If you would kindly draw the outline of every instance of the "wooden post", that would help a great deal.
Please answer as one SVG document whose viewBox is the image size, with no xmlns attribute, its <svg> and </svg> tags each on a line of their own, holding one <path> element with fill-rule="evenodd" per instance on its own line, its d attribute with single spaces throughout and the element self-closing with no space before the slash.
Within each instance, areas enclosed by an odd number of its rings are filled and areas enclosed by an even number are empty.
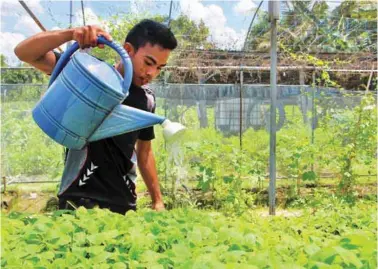
<svg viewBox="0 0 378 269">
<path fill-rule="evenodd" d="M 6 177 L 4 176 L 2 177 L 3 181 L 4 188 L 3 191 L 5 194 L 6 190 Z"/>
</svg>

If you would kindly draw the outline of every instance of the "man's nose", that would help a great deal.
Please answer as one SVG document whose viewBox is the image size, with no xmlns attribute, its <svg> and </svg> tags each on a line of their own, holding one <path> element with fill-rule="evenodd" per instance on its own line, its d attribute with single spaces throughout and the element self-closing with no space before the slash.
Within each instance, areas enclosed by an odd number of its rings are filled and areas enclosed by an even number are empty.
<svg viewBox="0 0 378 269">
<path fill-rule="evenodd" d="M 150 77 L 153 77 L 157 74 L 157 70 L 158 71 L 156 67 L 149 67 L 148 69 L 147 67 L 146 74 L 146 75 Z"/>
</svg>

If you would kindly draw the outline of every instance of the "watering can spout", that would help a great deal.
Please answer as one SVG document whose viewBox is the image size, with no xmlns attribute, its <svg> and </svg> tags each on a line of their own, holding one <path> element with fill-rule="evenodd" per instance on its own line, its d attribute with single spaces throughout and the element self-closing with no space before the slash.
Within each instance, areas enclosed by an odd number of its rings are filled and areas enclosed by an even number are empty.
<svg viewBox="0 0 378 269">
<path fill-rule="evenodd" d="M 156 115 L 152 113 L 121 104 L 115 107 L 115 108 L 112 112 L 96 130 L 88 140 L 90 142 L 96 141 L 129 132 L 145 128 L 152 126 L 156 124 L 161 124 L 163 128 L 163 136 L 167 142 L 172 142 L 176 141 L 181 137 L 184 132 L 186 128 L 181 124 L 177 122 L 173 122 L 163 117 Z"/>
<path fill-rule="evenodd" d="M 139 109 L 124 105 L 120 104 L 115 107 L 114 109 L 102 123 L 91 136 L 88 140 L 90 142 L 99 140 L 126 133 L 145 128 L 152 126 L 156 124 L 162 124 L 165 120 L 165 118 Z"/>
<path fill-rule="evenodd" d="M 170 120 L 166 119 L 165 119 L 162 124 L 163 130 L 163 135 L 166 141 L 169 142 L 174 143 L 174 142 L 179 140 L 182 136 L 183 135 L 186 128 L 185 126 L 177 122 L 171 122 Z"/>
</svg>

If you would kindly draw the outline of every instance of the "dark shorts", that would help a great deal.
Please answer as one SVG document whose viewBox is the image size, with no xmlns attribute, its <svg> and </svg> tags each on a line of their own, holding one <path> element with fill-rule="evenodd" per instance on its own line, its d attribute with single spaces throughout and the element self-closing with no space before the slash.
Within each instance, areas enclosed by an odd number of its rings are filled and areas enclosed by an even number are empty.
<svg viewBox="0 0 378 269">
<path fill-rule="evenodd" d="M 84 198 L 61 198 L 63 197 L 59 198 L 59 209 L 72 210 L 74 210 L 81 206 L 82 206 L 88 209 L 92 209 L 96 207 L 103 209 L 108 209 L 114 213 L 125 214 L 127 211 L 132 210 L 136 211 L 136 207 L 134 206 L 124 206 L 112 204 L 106 202 L 100 201 L 94 200 L 96 199 Z"/>
</svg>

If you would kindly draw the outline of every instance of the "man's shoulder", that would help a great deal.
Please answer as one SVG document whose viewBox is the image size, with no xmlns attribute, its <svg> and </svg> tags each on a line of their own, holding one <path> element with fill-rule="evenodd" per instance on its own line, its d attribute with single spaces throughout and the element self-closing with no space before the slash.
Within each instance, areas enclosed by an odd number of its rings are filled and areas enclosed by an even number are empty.
<svg viewBox="0 0 378 269">
<path fill-rule="evenodd" d="M 155 111 L 156 103 L 155 104 L 156 99 L 154 91 L 147 85 L 142 86 L 142 88 L 145 92 L 145 94 L 147 98 L 147 110 L 151 112 Z"/>
</svg>

